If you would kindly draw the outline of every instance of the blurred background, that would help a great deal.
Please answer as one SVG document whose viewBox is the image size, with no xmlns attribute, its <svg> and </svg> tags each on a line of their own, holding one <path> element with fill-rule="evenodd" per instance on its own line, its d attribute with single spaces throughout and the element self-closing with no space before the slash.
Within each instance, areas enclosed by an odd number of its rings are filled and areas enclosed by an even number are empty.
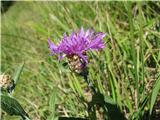
<svg viewBox="0 0 160 120">
<path fill-rule="evenodd" d="M 46 120 L 57 119 L 57 116 L 74 117 L 80 117 L 84 118 L 88 115 L 86 106 L 81 102 L 79 98 L 82 97 L 86 98 L 89 97 L 85 91 L 87 85 L 82 78 L 77 76 L 71 72 L 67 66 L 62 66 L 65 60 L 58 62 L 56 56 L 49 56 L 50 52 L 48 48 L 48 38 L 49 38 L 56 43 L 61 39 L 64 32 L 68 34 L 73 31 L 78 29 L 83 26 L 85 29 L 92 28 L 97 32 L 101 31 L 107 34 L 104 40 L 106 43 L 105 49 L 99 52 L 89 52 L 88 55 L 90 60 L 89 69 L 89 77 L 93 82 L 96 88 L 100 93 L 116 102 L 127 119 L 148 119 L 150 109 L 153 109 L 152 116 L 151 118 L 155 120 L 160 117 L 159 106 L 160 108 L 160 99 L 159 92 L 154 96 L 155 88 L 159 90 L 155 83 L 159 83 L 160 63 L 160 2 L 93 2 L 84 1 L 84 2 L 38 2 L 33 1 L 23 2 L 1 2 L 1 73 L 10 74 L 10 76 L 21 63 L 25 62 L 23 71 L 14 93 L 15 98 L 21 103 L 25 110 L 33 120 Z M 2 120 L 16 120 L 20 117 L 6 115 L 6 112 L 2 112 Z M 101 115 L 96 118 L 102 120 Z M 157 98 L 152 102 L 152 97 Z M 143 102 L 147 99 L 147 102 Z"/>
</svg>

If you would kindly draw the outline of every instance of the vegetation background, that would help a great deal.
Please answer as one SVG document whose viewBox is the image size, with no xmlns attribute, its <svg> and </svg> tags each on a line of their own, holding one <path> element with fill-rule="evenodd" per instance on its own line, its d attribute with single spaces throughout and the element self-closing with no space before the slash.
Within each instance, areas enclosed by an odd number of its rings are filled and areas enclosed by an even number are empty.
<svg viewBox="0 0 160 120">
<path fill-rule="evenodd" d="M 158 119 L 159 112 L 157 112 L 160 101 L 159 97 L 160 81 L 160 14 L 160 2 L 109 2 L 101 1 L 91 2 L 87 1 L 65 2 L 33 2 L 14 2 L 10 8 L 2 14 L 1 19 L 1 73 L 12 74 L 17 67 L 22 63 L 25 62 L 24 68 L 17 85 L 14 94 L 15 98 L 21 103 L 25 110 L 33 120 L 52 120 L 57 119 L 57 116 L 76 117 L 84 117 L 88 116 L 87 109 L 85 105 L 78 99 L 81 97 L 87 98 L 88 96 L 85 90 L 87 85 L 82 78 L 72 73 L 67 66 L 63 67 L 64 59 L 62 62 L 58 62 L 56 56 L 50 56 L 47 41 L 50 37 L 56 44 L 60 40 L 64 32 L 70 33 L 71 31 L 76 30 L 83 26 L 85 29 L 89 28 L 93 28 L 97 31 L 101 31 L 107 34 L 104 39 L 106 42 L 106 46 L 104 50 L 99 52 L 89 52 L 88 54 L 90 59 L 89 68 L 89 77 L 92 81 L 99 92 L 104 95 L 106 99 L 117 103 L 127 119 L 148 119 L 149 115 L 153 119 Z M 7 120 L 17 120 L 19 117 L 8 115 L 2 112 L 2 119 Z"/>
</svg>

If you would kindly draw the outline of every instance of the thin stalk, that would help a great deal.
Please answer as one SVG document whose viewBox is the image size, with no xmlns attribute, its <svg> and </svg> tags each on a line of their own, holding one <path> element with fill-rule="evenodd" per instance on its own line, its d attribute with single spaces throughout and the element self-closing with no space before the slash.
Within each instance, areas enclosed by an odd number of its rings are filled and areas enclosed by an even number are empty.
<svg viewBox="0 0 160 120">
<path fill-rule="evenodd" d="M 88 70 L 86 68 L 83 73 L 80 74 L 84 77 L 85 82 L 87 83 L 89 88 L 91 89 L 94 94 L 96 94 L 96 91 L 91 80 L 88 79 Z"/>
<path fill-rule="evenodd" d="M 131 53 L 132 51 L 132 56 L 134 67 L 134 74 L 135 82 L 136 92 L 137 96 L 136 94 L 137 98 L 140 98 L 139 97 L 139 90 L 138 86 L 139 80 L 137 68 L 138 67 L 137 64 L 137 59 L 136 58 L 137 56 L 135 50 L 136 52 L 135 47 L 134 32 L 133 18 L 132 13 L 132 8 L 131 7 L 132 3 L 130 1 L 128 4 L 128 11 L 127 9 L 129 21 L 130 31 L 131 46 L 132 50 Z M 138 109 L 138 105 L 139 103 L 138 99 L 137 99 L 135 105 L 136 105 L 136 109 Z"/>
<path fill-rule="evenodd" d="M 144 43 L 143 36 L 143 22 L 144 20 L 142 18 L 142 10 L 141 3 L 140 1 L 138 5 L 139 13 L 139 21 L 140 25 L 138 26 L 140 26 L 140 30 L 139 34 L 140 38 L 140 44 L 141 48 L 140 46 L 141 58 L 141 76 L 142 84 L 143 86 L 142 86 L 144 90 L 144 54 L 143 48 L 144 50 L 144 46 L 143 41 Z M 142 98 L 144 94 L 144 93 L 142 90 Z"/>
</svg>

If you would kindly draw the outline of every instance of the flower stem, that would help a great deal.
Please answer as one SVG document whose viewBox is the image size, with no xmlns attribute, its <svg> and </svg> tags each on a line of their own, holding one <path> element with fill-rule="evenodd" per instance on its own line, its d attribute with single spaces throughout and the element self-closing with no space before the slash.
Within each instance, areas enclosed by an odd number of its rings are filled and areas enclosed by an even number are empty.
<svg viewBox="0 0 160 120">
<path fill-rule="evenodd" d="M 81 74 L 84 78 L 85 82 L 87 83 L 89 88 L 91 89 L 94 94 L 96 94 L 96 91 L 93 84 L 91 80 L 88 79 L 88 70 L 86 68 Z"/>
</svg>

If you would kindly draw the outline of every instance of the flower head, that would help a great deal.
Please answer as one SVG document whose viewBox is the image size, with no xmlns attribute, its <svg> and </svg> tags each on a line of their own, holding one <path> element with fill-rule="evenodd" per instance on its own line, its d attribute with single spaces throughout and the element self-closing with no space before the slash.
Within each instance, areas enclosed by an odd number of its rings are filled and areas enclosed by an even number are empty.
<svg viewBox="0 0 160 120">
<path fill-rule="evenodd" d="M 101 32 L 96 33 L 94 30 L 89 29 L 86 31 L 82 28 L 77 32 L 72 32 L 68 37 L 65 33 L 60 43 L 57 46 L 53 43 L 52 43 L 50 39 L 48 41 L 50 50 L 52 54 L 57 54 L 59 55 L 59 59 L 62 59 L 64 54 L 69 58 L 69 60 L 73 58 L 73 59 L 78 57 L 81 62 L 82 60 L 83 62 L 83 66 L 85 66 L 88 62 L 88 58 L 86 54 L 87 51 L 90 50 L 96 50 L 104 48 L 104 43 L 102 39 L 104 38 L 105 34 Z M 76 55 L 77 57 L 75 57 Z"/>
</svg>

